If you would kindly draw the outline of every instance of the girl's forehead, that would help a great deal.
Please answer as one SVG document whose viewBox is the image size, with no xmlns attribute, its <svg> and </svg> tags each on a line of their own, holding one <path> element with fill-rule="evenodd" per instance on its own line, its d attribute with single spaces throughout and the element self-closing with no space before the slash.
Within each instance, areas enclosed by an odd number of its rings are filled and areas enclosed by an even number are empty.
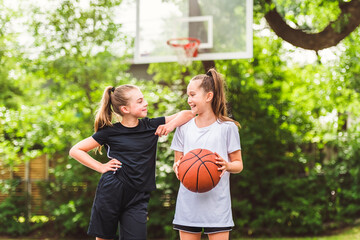
<svg viewBox="0 0 360 240">
<path fill-rule="evenodd" d="M 199 90 L 201 82 L 200 80 L 191 80 L 188 85 L 187 89 L 188 91 L 193 90 L 193 91 L 195 90 Z"/>
<path fill-rule="evenodd" d="M 131 89 L 128 93 L 129 99 L 134 100 L 138 100 L 136 99 L 142 98 L 144 97 L 141 91 L 139 90 L 141 89 L 135 88 L 133 89 Z"/>
</svg>

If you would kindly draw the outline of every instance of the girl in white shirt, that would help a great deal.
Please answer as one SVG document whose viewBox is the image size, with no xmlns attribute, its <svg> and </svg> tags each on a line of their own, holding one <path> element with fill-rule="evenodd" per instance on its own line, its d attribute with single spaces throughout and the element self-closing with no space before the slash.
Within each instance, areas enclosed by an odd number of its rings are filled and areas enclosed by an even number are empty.
<svg viewBox="0 0 360 240">
<path fill-rule="evenodd" d="M 240 173 L 243 168 L 240 143 L 240 139 L 238 131 L 239 123 L 229 118 L 227 115 L 224 81 L 221 75 L 214 69 L 211 69 L 205 74 L 198 75 L 192 78 L 187 88 L 188 102 L 191 108 L 192 113 L 198 115 L 185 124 L 177 128 L 171 147 L 175 152 L 174 170 L 178 178 L 178 167 L 180 159 L 188 152 L 194 149 L 200 148 L 207 149 L 215 153 L 217 162 L 221 166 L 218 170 L 222 171 L 220 181 L 214 189 L 204 193 L 195 193 L 188 190 L 181 183 L 176 204 L 175 216 L 173 221 L 174 229 L 179 231 L 181 240 L 200 240 L 202 232 L 208 235 L 209 240 L 223 240 L 229 239 L 229 233 L 234 225 L 232 217 L 231 206 L 230 186 L 229 181 L 230 173 Z"/>
</svg>

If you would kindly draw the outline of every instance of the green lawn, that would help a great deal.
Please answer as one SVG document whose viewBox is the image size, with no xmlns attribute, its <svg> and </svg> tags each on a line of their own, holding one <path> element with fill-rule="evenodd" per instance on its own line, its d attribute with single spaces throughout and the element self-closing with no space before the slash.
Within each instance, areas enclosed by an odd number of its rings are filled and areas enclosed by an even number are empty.
<svg viewBox="0 0 360 240">
<path fill-rule="evenodd" d="M 239 240 L 287 240 L 360 240 L 360 225 L 356 227 L 342 230 L 335 234 L 334 235 L 317 237 L 309 237 L 291 238 L 250 238 L 236 239 Z"/>
<path fill-rule="evenodd" d="M 334 235 L 317 237 L 311 237 L 291 238 L 245 238 L 235 239 L 238 240 L 360 240 L 360 224 L 359 226 L 342 230 L 335 234 Z M 50 238 L 20 238 L 22 237 L 10 239 L 11 238 L 1 238 L 0 236 L 0 240 L 22 240 L 20 239 L 27 240 L 54 240 Z M 65 240 L 65 239 L 56 239 L 59 240 Z M 208 238 L 204 238 L 202 239 L 206 239 Z M 66 240 L 70 240 L 71 239 L 67 239 Z"/>
</svg>

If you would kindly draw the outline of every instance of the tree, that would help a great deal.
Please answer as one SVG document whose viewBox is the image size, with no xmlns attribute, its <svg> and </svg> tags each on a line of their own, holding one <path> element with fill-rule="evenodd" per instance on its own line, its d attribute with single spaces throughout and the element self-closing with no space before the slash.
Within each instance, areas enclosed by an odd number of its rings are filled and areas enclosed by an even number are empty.
<svg viewBox="0 0 360 240">
<path fill-rule="evenodd" d="M 279 37 L 297 47 L 316 51 L 335 46 L 357 28 L 360 23 L 360 0 L 345 1 L 341 0 L 337 1 L 332 0 L 326 1 L 327 0 L 311 1 L 312 3 L 306 1 L 300 1 L 298 6 L 295 2 L 291 1 L 291 7 L 288 1 L 280 1 L 267 0 L 259 2 L 263 6 L 265 10 L 265 18 L 272 29 Z M 299 21 L 296 20 L 296 16 L 288 13 L 286 10 L 281 13 L 278 9 L 277 2 L 285 3 L 284 5 L 289 7 L 292 12 L 299 13 L 296 9 L 300 9 L 306 13 L 314 10 L 309 8 L 323 8 L 333 4 L 338 5 L 340 12 L 335 20 L 331 20 L 324 29 L 319 32 L 318 33 L 316 28 L 303 25 L 299 25 Z M 315 18 L 318 16 L 305 16 L 305 18 Z M 296 26 L 292 28 L 291 23 Z"/>
<path fill-rule="evenodd" d="M 3 106 L 9 108 L 17 108 L 21 99 L 22 92 L 19 86 L 20 82 L 17 70 L 19 69 L 18 63 L 22 57 L 20 52 L 18 51 L 19 47 L 16 41 L 17 34 L 10 29 L 11 23 L 11 19 L 15 16 L 21 14 L 12 12 L 5 6 L 2 0 L 0 0 L 0 8 L 3 9 L 0 18 L 0 86 L 1 84 L 0 93 L 0 107 Z"/>
</svg>

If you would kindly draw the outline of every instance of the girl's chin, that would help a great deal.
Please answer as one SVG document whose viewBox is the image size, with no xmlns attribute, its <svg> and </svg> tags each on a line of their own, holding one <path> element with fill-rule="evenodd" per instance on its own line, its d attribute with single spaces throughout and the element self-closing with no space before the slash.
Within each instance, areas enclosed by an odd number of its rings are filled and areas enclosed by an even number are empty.
<svg viewBox="0 0 360 240">
<path fill-rule="evenodd" d="M 192 108 L 191 110 L 192 114 L 197 114 L 198 113 L 197 109 Z"/>
</svg>

